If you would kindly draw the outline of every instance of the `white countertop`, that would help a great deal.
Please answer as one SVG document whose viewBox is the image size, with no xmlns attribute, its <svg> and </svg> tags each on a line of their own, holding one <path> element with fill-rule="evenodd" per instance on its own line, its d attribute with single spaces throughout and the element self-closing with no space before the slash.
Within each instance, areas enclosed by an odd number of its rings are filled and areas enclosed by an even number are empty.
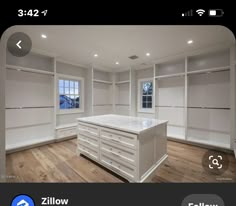
<svg viewBox="0 0 236 206">
<path fill-rule="evenodd" d="M 132 133 L 138 134 L 145 130 L 149 129 L 150 128 L 168 122 L 167 120 L 162 120 L 145 118 L 137 117 L 125 116 L 109 114 L 110 115 L 105 115 L 93 116 L 81 118 L 77 118 L 77 120 L 82 122 L 89 123 L 97 125 L 111 128 L 121 130 Z"/>
</svg>

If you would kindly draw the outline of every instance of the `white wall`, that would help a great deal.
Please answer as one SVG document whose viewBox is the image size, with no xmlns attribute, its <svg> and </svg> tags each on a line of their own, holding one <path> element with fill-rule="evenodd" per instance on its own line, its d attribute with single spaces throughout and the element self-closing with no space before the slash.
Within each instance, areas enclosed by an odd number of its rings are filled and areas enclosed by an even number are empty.
<svg viewBox="0 0 236 206">
<path fill-rule="evenodd" d="M 47 71 L 49 71 L 53 72 L 53 58 L 46 56 L 41 55 L 32 53 L 30 53 L 23 57 L 16 57 L 12 55 L 7 51 L 7 64 L 19 66 L 36 69 Z"/>
<path fill-rule="evenodd" d="M 5 55 L 6 47 L 4 46 L 5 44 L 5 39 L 3 35 L 0 44 L 0 86 L 0 128 L 0 182 L 6 181 L 5 180 L 5 178 L 1 178 L 5 176 L 5 65 L 6 53 Z"/>
</svg>

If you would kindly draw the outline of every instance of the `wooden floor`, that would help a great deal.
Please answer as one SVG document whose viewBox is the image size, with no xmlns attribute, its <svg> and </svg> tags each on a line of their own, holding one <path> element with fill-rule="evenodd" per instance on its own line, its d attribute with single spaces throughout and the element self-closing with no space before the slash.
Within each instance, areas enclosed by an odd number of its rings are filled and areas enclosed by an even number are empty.
<svg viewBox="0 0 236 206">
<path fill-rule="evenodd" d="M 75 152 L 76 150 L 76 138 L 58 143 L 51 144 L 7 155 L 7 168 L 8 182 L 124 182 L 124 180 L 111 172 L 86 158 L 82 156 L 77 156 Z M 161 167 L 152 180 L 152 182 L 236 182 L 236 160 L 233 155 L 228 155 L 230 163 L 229 169 L 222 176 L 216 176 L 208 174 L 202 167 L 201 161 L 204 154 L 207 150 L 196 146 L 192 146 L 171 141 L 168 141 L 168 152 L 169 158 L 165 165 Z"/>
</svg>

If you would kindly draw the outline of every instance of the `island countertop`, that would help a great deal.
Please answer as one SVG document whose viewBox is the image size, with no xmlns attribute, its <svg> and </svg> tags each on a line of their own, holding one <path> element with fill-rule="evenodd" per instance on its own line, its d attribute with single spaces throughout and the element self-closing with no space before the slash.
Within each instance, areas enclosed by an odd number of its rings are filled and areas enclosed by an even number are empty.
<svg viewBox="0 0 236 206">
<path fill-rule="evenodd" d="M 112 129 L 117 129 L 136 134 L 139 134 L 144 131 L 148 129 L 158 125 L 167 123 L 168 121 L 166 120 L 162 120 L 145 118 L 128 116 L 116 115 L 111 114 L 107 115 L 91 116 L 89 117 L 77 118 L 77 122 L 78 121 L 86 123 L 89 123 L 101 126 L 108 127 Z"/>
</svg>

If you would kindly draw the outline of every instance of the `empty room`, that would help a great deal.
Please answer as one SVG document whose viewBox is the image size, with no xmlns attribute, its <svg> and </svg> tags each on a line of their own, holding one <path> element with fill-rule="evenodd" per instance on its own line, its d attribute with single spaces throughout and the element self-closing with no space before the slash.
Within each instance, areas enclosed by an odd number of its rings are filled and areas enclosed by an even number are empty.
<svg viewBox="0 0 236 206">
<path fill-rule="evenodd" d="M 5 106 L 3 113 L 5 130 L 0 139 L 0 159 L 4 166 L 5 182 L 121 182 L 154 182 L 236 182 L 236 65 L 236 50 L 235 37 L 230 30 L 222 26 L 14 26 L 5 31 L 2 38 L 6 48 L 1 54 L 4 64 L 4 70 L 1 79 L 5 94 L 1 100 Z"/>
</svg>

